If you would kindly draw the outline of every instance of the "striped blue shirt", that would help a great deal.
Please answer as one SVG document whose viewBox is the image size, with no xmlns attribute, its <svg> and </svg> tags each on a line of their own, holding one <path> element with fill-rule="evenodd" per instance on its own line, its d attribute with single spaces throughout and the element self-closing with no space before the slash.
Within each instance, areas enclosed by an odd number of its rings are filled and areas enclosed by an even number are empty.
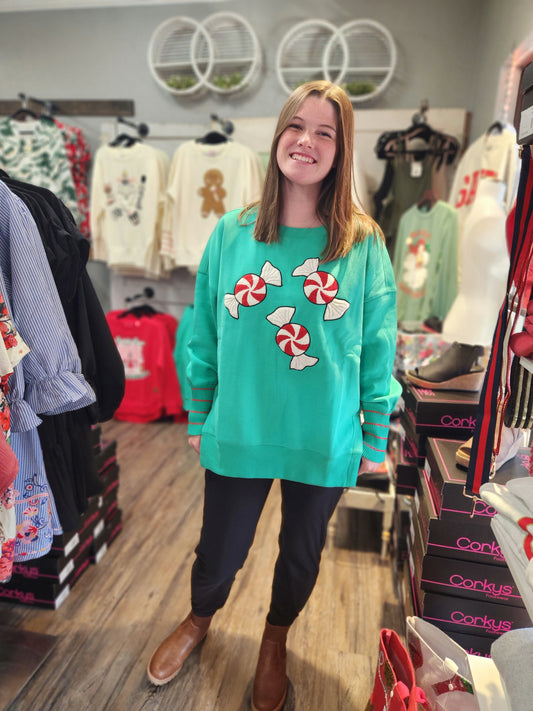
<svg viewBox="0 0 533 711">
<path fill-rule="evenodd" d="M 23 431 L 36 424 L 23 421 L 32 419 L 26 408 L 15 401 L 22 398 L 30 406 L 34 413 L 51 415 L 83 408 L 95 401 L 95 394 L 81 372 L 81 362 L 60 301 L 38 229 L 27 206 L 0 180 L 0 271 L 3 277 L 2 292 L 15 327 L 31 350 L 22 361 L 24 390 L 17 389 L 8 393 L 8 401 L 12 410 L 12 432 Z"/>
</svg>

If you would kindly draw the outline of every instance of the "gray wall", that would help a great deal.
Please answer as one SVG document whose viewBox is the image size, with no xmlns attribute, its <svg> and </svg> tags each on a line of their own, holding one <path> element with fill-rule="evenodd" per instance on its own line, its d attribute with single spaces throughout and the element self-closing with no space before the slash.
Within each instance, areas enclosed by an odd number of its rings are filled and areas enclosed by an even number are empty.
<svg viewBox="0 0 533 711">
<path fill-rule="evenodd" d="M 311 18 L 326 19 L 338 25 L 356 18 L 372 18 L 383 23 L 393 33 L 398 49 L 397 73 L 385 93 L 370 103 L 360 104 L 359 108 L 416 108 L 425 97 L 433 107 L 463 107 L 474 110 L 473 96 L 476 79 L 471 70 L 476 63 L 480 45 L 472 40 L 483 21 L 487 0 L 340 0 L 324 4 L 323 0 L 273 0 L 266 2 L 243 0 L 229 0 L 224 2 L 167 5 L 148 8 L 40 11 L 0 14 L 0 98 L 15 98 L 19 91 L 42 98 L 134 99 L 138 121 L 179 122 L 203 122 L 214 111 L 229 117 L 276 115 L 286 96 L 278 82 L 275 71 L 276 50 L 285 33 L 297 22 Z M 264 69 L 253 90 L 245 96 L 221 97 L 210 93 L 200 100 L 176 98 L 157 85 L 147 67 L 147 49 L 151 35 L 158 25 L 169 17 L 184 15 L 200 20 L 220 10 L 229 10 L 243 14 L 255 30 L 263 49 Z M 80 119 L 76 122 L 87 130 L 91 143 L 98 145 L 100 120 Z"/>
<path fill-rule="evenodd" d="M 276 50 L 285 33 L 297 22 L 311 18 L 325 19 L 339 25 L 352 19 L 369 17 L 382 22 L 393 33 L 398 49 L 398 64 L 396 74 L 386 92 L 372 102 L 358 105 L 359 111 L 368 108 L 412 108 L 426 97 L 434 108 L 464 107 L 473 113 L 471 137 L 476 137 L 492 120 L 500 67 L 508 55 L 533 29 L 531 0 L 404 0 L 336 0 L 326 3 L 322 0 L 228 0 L 224 2 L 188 3 L 163 6 L 30 12 L 0 13 L 0 99 L 15 98 L 19 90 L 43 98 L 134 99 L 138 121 L 179 122 L 204 122 L 214 110 L 229 118 L 276 114 L 285 97 L 275 74 Z M 200 100 L 176 98 L 159 87 L 150 74 L 146 59 L 149 40 L 156 27 L 169 17 L 184 15 L 200 20 L 221 9 L 243 13 L 255 30 L 263 49 L 264 68 L 254 90 L 244 96 L 222 97 L 210 93 Z M 98 146 L 100 119 L 77 118 L 94 146 Z"/>
<path fill-rule="evenodd" d="M 500 0 L 487 0 L 485 4 L 482 23 L 474 36 L 477 55 L 475 63 L 474 82 L 472 136 L 478 136 L 490 123 L 494 114 L 500 70 L 506 59 L 533 31 L 533 5 L 531 0 L 515 0 L 504 2 Z"/>
<path fill-rule="evenodd" d="M 471 140 L 477 138 L 493 120 L 500 68 L 507 57 L 533 30 L 530 0 L 358 0 L 227 0 L 223 2 L 201 2 L 145 7 L 0 13 L 0 99 L 14 99 L 20 91 L 45 99 L 134 99 L 137 120 L 146 122 L 208 124 L 210 113 L 217 112 L 226 119 L 276 115 L 286 96 L 277 79 L 275 65 L 277 47 L 286 33 L 295 23 L 312 18 L 324 19 L 339 25 L 352 19 L 371 18 L 384 24 L 392 33 L 398 49 L 398 61 L 395 76 L 386 91 L 372 102 L 357 105 L 357 109 L 415 109 L 424 98 L 435 108 L 464 108 L 472 113 Z M 152 33 L 167 17 L 186 16 L 201 20 L 211 14 L 223 10 L 241 13 L 254 28 L 263 50 L 263 70 L 253 90 L 244 95 L 222 97 L 209 93 L 199 100 L 174 97 L 159 86 L 152 77 L 147 64 L 147 50 Z M 71 122 L 81 127 L 94 150 L 100 145 L 102 118 L 74 117 Z M 109 308 L 109 278 L 103 263 L 92 263 L 92 275 L 105 308 Z"/>
</svg>

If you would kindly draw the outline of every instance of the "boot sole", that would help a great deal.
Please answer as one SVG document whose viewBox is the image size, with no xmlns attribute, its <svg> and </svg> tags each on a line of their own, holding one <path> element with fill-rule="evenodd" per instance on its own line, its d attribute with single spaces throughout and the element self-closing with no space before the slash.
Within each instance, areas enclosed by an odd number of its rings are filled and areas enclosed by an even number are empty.
<svg viewBox="0 0 533 711">
<path fill-rule="evenodd" d="M 202 645 L 207 635 L 207 632 L 206 634 L 191 651 L 184 660 L 180 667 L 167 677 L 166 676 L 163 680 L 153 676 L 150 671 L 150 667 L 157 650 L 153 654 L 147 666 L 146 672 L 149 680 L 153 685 L 158 686 L 162 686 L 168 683 L 174 679 L 179 673 L 192 652 Z"/>
<path fill-rule="evenodd" d="M 168 683 L 176 677 L 181 670 L 183 666 L 182 665 L 171 675 L 163 679 L 159 679 L 155 677 L 153 677 L 150 671 L 150 667 L 151 659 L 147 668 L 147 676 L 149 680 L 153 685 L 158 686 L 162 686 Z"/>
<path fill-rule="evenodd" d="M 485 370 L 479 370 L 481 371 L 471 372 L 440 382 L 431 381 L 419 377 L 415 375 L 409 370 L 406 374 L 406 378 L 417 387 L 421 387 L 433 390 L 453 390 L 475 392 L 480 390 L 484 381 Z"/>
<path fill-rule="evenodd" d="M 280 703 L 274 708 L 268 711 L 281 711 L 282 708 L 285 703 L 287 696 L 287 688 L 283 697 Z M 252 700 L 251 704 L 252 710 L 253 711 L 262 711 L 256 707 Z"/>
</svg>

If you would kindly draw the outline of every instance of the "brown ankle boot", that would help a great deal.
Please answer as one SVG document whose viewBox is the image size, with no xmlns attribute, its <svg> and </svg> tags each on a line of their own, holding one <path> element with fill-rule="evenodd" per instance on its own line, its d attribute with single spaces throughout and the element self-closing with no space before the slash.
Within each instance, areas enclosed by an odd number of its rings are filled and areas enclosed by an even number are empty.
<svg viewBox="0 0 533 711">
<path fill-rule="evenodd" d="M 286 640 L 289 626 L 274 626 L 266 622 L 261 644 L 253 688 L 252 699 L 252 711 L 280 711 L 286 699 L 288 684 L 286 673 Z"/>
<path fill-rule="evenodd" d="M 150 681 L 156 685 L 163 685 L 169 682 L 177 675 L 186 659 L 197 645 L 203 640 L 207 633 L 212 617 L 198 617 L 191 611 L 174 632 L 161 643 L 152 656 L 147 668 L 147 674 Z"/>
</svg>

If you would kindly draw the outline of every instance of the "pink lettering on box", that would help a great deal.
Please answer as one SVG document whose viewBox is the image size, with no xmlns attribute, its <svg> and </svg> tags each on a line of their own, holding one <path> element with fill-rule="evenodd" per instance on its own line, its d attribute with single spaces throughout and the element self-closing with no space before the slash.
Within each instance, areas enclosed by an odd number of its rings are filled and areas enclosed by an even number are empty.
<svg viewBox="0 0 533 711">
<path fill-rule="evenodd" d="M 456 545 L 459 549 L 489 556 L 499 560 L 504 560 L 504 556 L 499 545 L 495 541 L 489 542 L 472 541 L 467 537 L 461 537 L 456 540 Z"/>
<path fill-rule="evenodd" d="M 445 427 L 456 428 L 461 428 L 474 429 L 476 420 L 474 416 L 464 417 L 455 417 L 451 415 L 444 415 L 441 419 L 441 425 Z"/>
<path fill-rule="evenodd" d="M 459 624 L 488 631 L 492 633 L 500 634 L 512 629 L 512 622 L 507 620 L 497 620 L 486 615 L 482 616 L 465 615 L 462 611 L 458 610 L 451 613 L 451 621 Z"/>
</svg>

